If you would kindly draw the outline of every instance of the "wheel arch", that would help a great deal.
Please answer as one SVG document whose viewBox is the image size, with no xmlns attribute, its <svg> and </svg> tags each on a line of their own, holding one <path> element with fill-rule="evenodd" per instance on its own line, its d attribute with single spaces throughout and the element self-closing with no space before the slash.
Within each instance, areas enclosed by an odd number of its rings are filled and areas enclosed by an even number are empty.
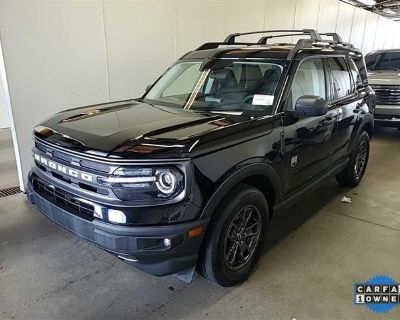
<svg viewBox="0 0 400 320">
<path fill-rule="evenodd" d="M 361 127 L 361 131 L 366 131 L 369 136 L 370 139 L 372 139 L 373 134 L 374 130 L 374 126 L 372 122 L 367 122 L 364 124 L 365 125 Z"/>
<path fill-rule="evenodd" d="M 352 137 L 349 144 L 348 149 L 349 154 L 352 152 L 360 135 L 363 131 L 367 132 L 368 135 L 370 139 L 372 138 L 374 130 L 374 125 L 373 118 L 372 116 L 368 116 L 355 128 L 352 134 Z"/>
<path fill-rule="evenodd" d="M 282 200 L 282 192 L 280 179 L 277 173 L 270 165 L 263 163 L 256 163 L 247 165 L 236 171 L 226 178 L 219 186 L 205 206 L 200 217 L 203 218 L 211 216 L 221 202 L 230 191 L 240 183 L 244 183 L 252 186 L 260 190 L 264 195 L 268 203 L 270 211 L 270 217 L 272 217 L 273 209 L 274 206 Z"/>
</svg>

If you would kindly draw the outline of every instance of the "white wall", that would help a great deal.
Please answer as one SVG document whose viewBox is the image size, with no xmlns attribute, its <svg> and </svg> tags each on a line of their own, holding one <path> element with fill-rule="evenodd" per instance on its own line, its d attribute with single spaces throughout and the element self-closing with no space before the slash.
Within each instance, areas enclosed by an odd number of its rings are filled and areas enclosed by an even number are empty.
<svg viewBox="0 0 400 320">
<path fill-rule="evenodd" d="M 19 147 L 22 165 L 21 175 L 25 178 L 31 164 L 31 134 L 33 126 L 52 114 L 63 109 L 106 101 L 130 98 L 140 95 L 146 86 L 155 80 L 162 71 L 184 53 L 208 41 L 222 40 L 230 32 L 277 28 L 317 28 L 322 31 L 337 31 L 345 41 L 352 41 L 365 52 L 378 48 L 400 46 L 400 39 L 396 35 L 400 30 L 400 24 L 336 0 L 160 0 L 115 1 L 97 0 L 10 1 L 0 0 L 0 37 L 2 44 L 15 125 L 16 137 Z"/>
<path fill-rule="evenodd" d="M 10 121 L 8 111 L 6 104 L 5 91 L 5 87 L 4 87 L 0 76 L 0 129 L 3 128 L 9 128 L 10 126 Z"/>
</svg>

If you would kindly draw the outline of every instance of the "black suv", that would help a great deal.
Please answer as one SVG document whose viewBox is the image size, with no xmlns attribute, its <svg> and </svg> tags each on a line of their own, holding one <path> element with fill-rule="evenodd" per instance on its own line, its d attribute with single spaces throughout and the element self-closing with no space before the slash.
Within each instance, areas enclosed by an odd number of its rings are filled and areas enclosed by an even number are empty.
<svg viewBox="0 0 400 320">
<path fill-rule="evenodd" d="M 367 166 L 370 139 L 373 132 L 373 115 L 374 93 L 368 85 L 364 60 L 360 51 L 341 41 L 337 34 L 320 34 L 314 30 L 271 30 L 229 35 L 224 42 L 207 43 L 183 56 L 154 83 L 141 98 L 71 109 L 58 113 L 35 128 L 33 154 L 35 165 L 30 173 L 27 188 L 28 197 L 45 215 L 77 235 L 110 252 L 131 265 L 157 276 L 173 274 L 190 282 L 196 267 L 203 276 L 223 286 L 232 286 L 247 278 L 258 260 L 270 219 L 289 204 L 328 178 L 335 175 L 341 185 L 356 186 L 362 178 Z M 269 44 L 270 39 L 283 36 L 300 37 L 296 44 L 279 43 Z M 265 34 L 258 42 L 237 42 L 236 37 L 249 34 Z"/>
</svg>

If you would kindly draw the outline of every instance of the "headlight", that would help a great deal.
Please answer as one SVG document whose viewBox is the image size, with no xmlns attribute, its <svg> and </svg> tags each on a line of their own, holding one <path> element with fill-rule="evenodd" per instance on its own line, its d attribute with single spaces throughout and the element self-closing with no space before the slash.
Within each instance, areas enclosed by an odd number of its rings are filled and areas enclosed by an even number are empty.
<svg viewBox="0 0 400 320">
<path fill-rule="evenodd" d="M 160 192 L 164 193 L 164 194 L 168 195 L 172 194 L 176 190 L 178 182 L 178 178 L 175 172 L 168 169 L 165 169 L 161 170 L 157 170 L 156 173 L 156 179 L 155 181 L 156 185 Z"/>
<path fill-rule="evenodd" d="M 99 178 L 99 183 L 106 184 L 110 186 L 119 199 L 129 201 L 140 201 L 169 200 L 174 198 L 183 193 L 185 187 L 184 182 L 184 174 L 177 168 L 171 167 L 155 168 L 151 167 L 147 168 L 119 167 L 110 177 L 102 178 L 104 177 Z"/>
</svg>

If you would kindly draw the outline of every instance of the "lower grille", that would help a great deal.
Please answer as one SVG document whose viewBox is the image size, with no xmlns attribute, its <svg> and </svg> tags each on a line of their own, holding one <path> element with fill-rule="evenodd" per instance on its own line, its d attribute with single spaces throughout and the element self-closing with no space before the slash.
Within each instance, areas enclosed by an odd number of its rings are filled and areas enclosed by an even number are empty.
<svg viewBox="0 0 400 320">
<path fill-rule="evenodd" d="M 44 181 L 36 177 L 33 181 L 33 188 L 38 194 L 59 207 L 65 209 L 69 212 L 82 218 L 89 221 L 93 221 L 94 210 L 94 206 L 76 199 L 73 195 L 66 192 L 52 185 L 48 184 Z"/>
<path fill-rule="evenodd" d="M 400 105 L 400 86 L 394 85 L 373 85 L 372 87 L 375 92 L 376 96 L 376 104 L 381 105 Z"/>
</svg>

